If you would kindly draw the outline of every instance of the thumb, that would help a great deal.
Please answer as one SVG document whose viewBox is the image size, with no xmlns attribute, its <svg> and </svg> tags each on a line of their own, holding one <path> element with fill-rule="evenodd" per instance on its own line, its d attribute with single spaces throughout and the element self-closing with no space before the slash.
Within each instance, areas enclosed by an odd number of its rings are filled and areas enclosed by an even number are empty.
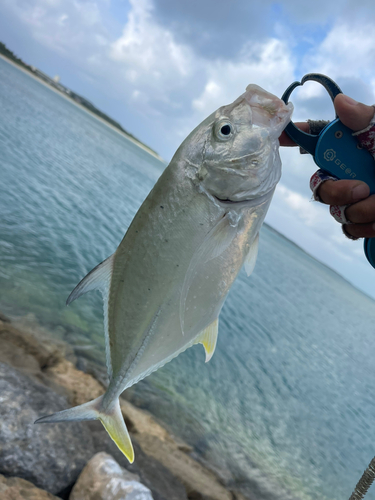
<svg viewBox="0 0 375 500">
<path fill-rule="evenodd" d="M 335 110 L 341 122 L 355 132 L 362 130 L 368 126 L 374 114 L 375 110 L 373 106 L 369 106 L 358 102 L 343 94 L 336 95 L 334 102 Z"/>
</svg>

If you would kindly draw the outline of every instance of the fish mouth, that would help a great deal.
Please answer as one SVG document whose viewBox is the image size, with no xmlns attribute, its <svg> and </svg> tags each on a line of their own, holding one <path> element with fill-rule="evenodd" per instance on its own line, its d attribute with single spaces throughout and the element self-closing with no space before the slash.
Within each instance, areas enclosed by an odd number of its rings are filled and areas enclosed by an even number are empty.
<svg viewBox="0 0 375 500">
<path fill-rule="evenodd" d="M 221 203 L 230 204 L 235 204 L 247 202 L 252 200 L 239 200 L 233 201 L 235 200 L 230 200 L 229 198 L 225 199 L 222 199 L 215 195 L 213 195 L 214 198 Z"/>
<path fill-rule="evenodd" d="M 240 200 L 232 200 L 228 198 L 224 199 L 220 198 L 216 195 L 212 195 L 215 200 L 221 204 L 233 206 L 246 205 L 247 207 L 260 204 L 265 200 L 269 198 L 271 192 L 273 192 L 274 188 L 272 188 L 272 189 L 265 193 L 260 196 L 254 196 L 256 197 Z"/>
</svg>

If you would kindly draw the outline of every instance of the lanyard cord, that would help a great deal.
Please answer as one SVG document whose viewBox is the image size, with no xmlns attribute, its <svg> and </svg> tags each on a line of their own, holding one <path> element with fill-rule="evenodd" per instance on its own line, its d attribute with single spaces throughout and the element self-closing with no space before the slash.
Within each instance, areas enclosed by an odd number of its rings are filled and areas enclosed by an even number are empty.
<svg viewBox="0 0 375 500">
<path fill-rule="evenodd" d="M 371 461 L 368 467 L 364 472 L 362 476 L 358 482 L 349 500 L 362 500 L 373 482 L 375 478 L 375 456 Z"/>
</svg>

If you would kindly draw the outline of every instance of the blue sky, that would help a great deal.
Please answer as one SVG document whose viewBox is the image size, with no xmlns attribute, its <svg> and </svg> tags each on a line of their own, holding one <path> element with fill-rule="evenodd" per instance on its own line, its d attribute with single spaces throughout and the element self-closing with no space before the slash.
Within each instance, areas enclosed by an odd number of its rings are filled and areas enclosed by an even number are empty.
<svg viewBox="0 0 375 500">
<path fill-rule="evenodd" d="M 156 150 L 168 161 L 186 135 L 206 116 L 218 107 L 232 101 L 243 92 L 247 84 L 255 83 L 280 96 L 289 84 L 309 72 L 322 72 L 336 80 L 345 93 L 368 104 L 375 103 L 375 38 L 372 33 L 375 22 L 375 7 L 372 0 L 339 0 L 335 2 L 292 0 L 282 2 L 241 0 L 237 1 L 205 0 L 2 0 L 0 4 L 0 39 L 26 62 L 36 66 L 52 76 L 59 74 L 62 83 L 91 100 L 94 104 L 117 120 L 129 131 Z M 297 149 L 283 149 L 283 174 L 266 221 L 320 260 L 332 267 L 357 286 L 375 297 L 375 271 L 367 264 L 362 249 L 362 242 L 351 242 L 342 236 L 340 227 L 328 214 L 327 208 L 310 200 L 309 179 L 315 169 L 311 156 L 299 154 Z M 331 119 L 335 116 L 328 98 L 317 84 L 309 83 L 292 95 L 295 108 L 294 119 L 321 118 Z"/>
</svg>

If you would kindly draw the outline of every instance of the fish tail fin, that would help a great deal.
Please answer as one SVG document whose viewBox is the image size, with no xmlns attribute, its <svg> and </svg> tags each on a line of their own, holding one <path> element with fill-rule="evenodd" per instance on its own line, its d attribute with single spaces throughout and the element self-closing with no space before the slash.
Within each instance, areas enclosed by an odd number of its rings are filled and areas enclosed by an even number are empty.
<svg viewBox="0 0 375 500">
<path fill-rule="evenodd" d="M 131 464 L 134 460 L 134 452 L 130 437 L 122 415 L 119 399 L 116 399 L 109 408 L 103 409 L 102 406 L 103 395 L 93 400 L 84 404 L 47 416 L 41 418 L 35 421 L 35 423 L 53 423 L 69 421 L 100 420 L 106 430 L 112 439 Z"/>
</svg>

